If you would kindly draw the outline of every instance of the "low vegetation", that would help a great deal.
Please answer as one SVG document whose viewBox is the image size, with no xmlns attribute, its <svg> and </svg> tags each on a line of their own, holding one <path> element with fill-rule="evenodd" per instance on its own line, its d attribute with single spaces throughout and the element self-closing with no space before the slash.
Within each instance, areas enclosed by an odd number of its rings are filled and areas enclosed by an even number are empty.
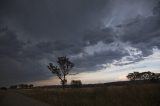
<svg viewBox="0 0 160 106">
<path fill-rule="evenodd" d="M 4 97 L 5 93 L 5 91 L 0 90 L 0 103 Z"/>
<path fill-rule="evenodd" d="M 158 83 L 154 84 L 146 84 L 136 85 L 116 86 L 108 86 L 100 87 L 80 88 L 66 88 L 65 90 L 53 88 L 52 89 L 44 88 L 37 88 L 25 90 L 21 90 L 17 91 L 19 92 L 30 97 L 32 97 L 39 100 L 50 104 L 54 106 L 159 106 L 160 102 L 160 84 Z"/>
<path fill-rule="evenodd" d="M 26 89 L 33 88 L 35 86 L 32 84 L 20 84 L 18 85 L 12 85 L 11 84 L 10 89 L 18 89 L 16 88 L 22 89 Z"/>
</svg>

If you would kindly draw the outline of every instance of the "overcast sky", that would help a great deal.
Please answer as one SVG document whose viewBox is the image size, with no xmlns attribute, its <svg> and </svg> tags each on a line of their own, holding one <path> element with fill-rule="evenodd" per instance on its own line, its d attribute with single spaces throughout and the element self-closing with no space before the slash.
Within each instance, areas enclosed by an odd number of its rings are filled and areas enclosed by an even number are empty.
<svg viewBox="0 0 160 106">
<path fill-rule="evenodd" d="M 81 79 L 83 83 L 94 83 L 123 80 L 126 80 L 125 76 L 130 72 L 137 71 L 147 71 L 160 72 L 160 4 L 159 0 L 1 0 L 0 3 L 0 72 L 0 85 L 3 86 L 25 82 L 30 82 L 38 85 L 53 84 L 58 84 L 56 77 L 52 75 L 46 66 L 51 62 L 55 64 L 57 56 L 67 56 L 76 65 L 70 73 L 75 75 L 69 75 L 68 80 L 77 79 Z"/>
</svg>

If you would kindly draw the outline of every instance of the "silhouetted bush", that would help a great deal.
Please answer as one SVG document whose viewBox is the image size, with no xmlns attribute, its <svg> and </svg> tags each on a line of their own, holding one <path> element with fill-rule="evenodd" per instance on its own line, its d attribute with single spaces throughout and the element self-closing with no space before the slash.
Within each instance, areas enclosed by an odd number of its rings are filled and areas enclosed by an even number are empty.
<svg viewBox="0 0 160 106">
<path fill-rule="evenodd" d="M 30 88 L 33 88 L 34 86 L 35 85 L 31 84 L 27 86 Z"/>
<path fill-rule="evenodd" d="M 82 83 L 81 80 L 72 80 L 71 83 L 71 87 L 74 88 L 78 88 L 82 87 Z"/>
<path fill-rule="evenodd" d="M 22 89 L 33 88 L 34 85 L 32 84 L 27 85 L 29 84 L 20 84 L 19 83 L 18 88 Z"/>
<path fill-rule="evenodd" d="M 7 90 L 7 88 L 5 87 L 1 87 L 0 90 Z"/>
<path fill-rule="evenodd" d="M 137 72 L 129 73 L 126 77 L 130 80 L 132 81 L 137 80 L 152 80 L 153 81 L 160 80 L 160 73 L 154 73 L 149 71 L 147 72 L 140 72 L 142 73 Z"/>
<path fill-rule="evenodd" d="M 11 84 L 10 89 L 17 89 L 18 86 L 16 85 L 12 85 Z"/>
</svg>

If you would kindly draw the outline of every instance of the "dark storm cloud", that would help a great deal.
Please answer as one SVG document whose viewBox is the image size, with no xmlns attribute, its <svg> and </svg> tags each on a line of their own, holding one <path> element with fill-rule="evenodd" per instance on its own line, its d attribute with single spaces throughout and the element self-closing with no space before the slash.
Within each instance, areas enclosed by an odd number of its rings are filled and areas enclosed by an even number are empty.
<svg viewBox="0 0 160 106">
<path fill-rule="evenodd" d="M 93 55 L 86 56 L 83 58 L 77 59 L 74 61 L 77 66 L 78 70 L 77 68 L 77 71 L 95 71 L 102 68 L 102 67 L 101 65 L 106 63 L 110 63 L 114 60 L 117 59 L 117 60 L 126 55 L 127 55 L 127 53 L 123 53 L 122 51 L 117 50 L 115 51 L 109 51 L 105 52 L 97 53 Z"/>
<path fill-rule="evenodd" d="M 109 28 L 104 28 L 106 29 L 97 29 L 87 32 L 87 33 L 84 37 L 84 41 L 85 41 L 91 44 L 92 45 L 100 41 L 102 41 L 106 43 L 112 43 L 114 41 L 115 33 L 113 33 L 113 29 Z"/>
<path fill-rule="evenodd" d="M 45 58 L 52 61 L 50 55 L 56 56 L 65 55 L 70 55 L 75 54 L 80 52 L 83 47 L 86 44 L 82 41 L 83 37 L 79 36 L 83 31 L 99 26 L 103 17 L 104 10 L 102 9 L 106 8 L 107 1 L 103 0 L 99 1 L 95 0 L 91 1 L 81 0 L 76 1 L 74 0 L 65 1 L 57 0 L 52 1 L 48 0 L 42 1 L 44 0 L 34 0 L 36 1 L 28 0 L 17 0 L 13 1 L 7 0 L 1 0 L 0 5 L 0 17 L 1 35 L 1 42 L 0 51 L 1 49 L 0 55 L 4 58 L 1 61 L 2 68 L 1 81 L 6 83 L 10 81 L 6 80 L 10 77 L 10 80 L 16 80 L 20 79 L 25 80 L 36 79 L 36 75 L 41 77 L 42 73 L 45 77 L 49 74 L 48 70 L 43 73 L 43 71 L 48 69 L 46 69 L 46 65 L 42 66 L 40 62 Z M 8 31 L 4 31 L 2 26 L 6 26 L 10 29 Z M 13 69 L 15 70 L 8 69 L 8 65 Z"/>
<path fill-rule="evenodd" d="M 69 55 L 70 53 L 70 55 L 74 54 L 79 53 L 84 45 L 80 43 L 67 42 L 63 41 L 53 41 L 55 42 L 50 41 L 48 42 L 41 42 L 36 45 L 37 49 L 38 47 L 40 51 L 41 50 L 44 52 L 51 53 L 55 51 L 56 52 L 62 52 L 63 53 L 64 51 L 64 54 Z"/>
<path fill-rule="evenodd" d="M 156 11 L 156 14 L 152 16 L 145 18 L 138 18 L 134 19 L 134 22 L 132 22 L 121 27 L 123 31 L 124 35 L 120 36 L 120 37 L 124 42 L 128 42 L 127 41 L 131 43 L 134 47 L 139 48 L 141 49 L 139 50 L 142 50 L 144 55 L 146 56 L 152 53 L 151 52 L 151 51 L 153 47 L 157 47 L 160 48 L 160 44 L 159 42 L 160 38 L 159 34 L 160 36 L 160 16 L 158 15 L 160 11 Z M 155 7 L 154 10 L 155 12 Z"/>
<path fill-rule="evenodd" d="M 30 60 L 26 59 L 21 60 L 21 61 L 17 59 L 17 61 L 15 58 L 7 57 L 1 57 L 0 63 L 1 71 L 2 75 L 1 73 L 1 84 L 6 85 L 9 83 L 11 84 L 13 83 L 20 82 L 18 83 L 25 81 L 32 81 L 32 79 L 37 79 L 42 78 L 40 79 L 45 79 L 46 75 L 47 76 L 45 72 L 41 71 L 38 71 L 42 68 L 38 63 L 37 65 L 37 61 Z"/>
<path fill-rule="evenodd" d="M 24 43 L 18 40 L 17 41 L 17 37 L 13 31 L 4 31 L 0 33 L 1 34 L 0 37 L 0 56 L 3 57 L 3 56 L 16 57 L 18 56 L 18 54 L 22 48 L 24 44 Z"/>
<path fill-rule="evenodd" d="M 89 29 L 96 26 L 102 21 L 98 18 L 102 19 L 104 15 L 104 10 L 103 10 L 107 4 L 105 0 L 101 0 L 101 1 L 94 0 L 91 2 L 87 0 L 71 0 L 67 1 L 57 0 L 52 1 L 48 0 L 45 1 L 41 0 L 33 0 L 35 1 L 29 0 L 22 1 L 20 0 L 15 0 L 17 1 L 12 1 L 8 2 L 2 11 L 3 13 L 5 10 L 4 17 L 5 18 L 9 18 L 14 24 L 13 28 L 14 27 L 16 27 L 28 33 L 28 37 L 24 37 L 38 40 L 43 38 L 44 39 L 50 38 L 58 40 L 74 39 L 77 32 L 80 32 L 84 30 Z M 66 37 L 69 36 L 69 38 Z M 65 38 L 63 37 L 66 36 Z"/>
<path fill-rule="evenodd" d="M 45 74 L 47 77 L 46 73 L 43 72 L 42 68 L 40 64 L 37 64 L 37 60 L 34 59 L 36 55 L 36 54 L 32 57 L 28 55 L 29 54 L 25 52 L 24 47 L 26 44 L 23 42 L 17 39 L 17 35 L 16 32 L 10 30 L 6 30 L 0 33 L 0 60 L 1 74 L 0 76 L 1 84 L 5 85 L 8 83 L 14 83 L 18 82 L 27 81 L 33 79 L 44 78 Z M 28 52 L 31 52 L 31 50 L 28 50 Z M 34 53 L 33 51 L 32 49 L 32 53 Z M 42 70 L 42 71 L 38 71 L 41 70 Z M 32 75 L 34 76 L 31 76 Z"/>
<path fill-rule="evenodd" d="M 149 42 L 149 41 L 158 37 L 159 37 L 158 32 L 159 34 L 160 27 L 159 29 L 160 21 L 159 17 L 155 16 L 156 17 L 152 16 L 144 19 L 135 19 L 138 21 L 135 23 L 130 24 L 132 25 L 128 25 L 124 26 L 124 32 L 127 34 L 123 36 L 123 38 L 126 42 L 126 40 L 130 40 L 132 44 L 133 43 L 135 44 L 140 42 L 142 43 L 145 42 Z"/>
<path fill-rule="evenodd" d="M 60 56 L 65 55 L 69 56 L 75 64 L 75 70 L 80 71 L 94 71 L 101 68 L 101 64 L 111 63 L 115 60 L 120 60 L 123 56 L 127 56 L 130 54 L 124 49 L 128 41 L 130 45 L 143 51 L 146 56 L 152 53 L 152 47 L 156 46 L 160 47 L 158 42 L 160 39 L 158 35 L 160 31 L 159 30 L 159 11 L 157 6 L 153 7 L 149 5 L 150 3 L 154 4 L 156 0 L 151 1 L 149 0 L 142 0 L 141 4 L 145 4 L 144 6 L 150 6 L 151 9 L 152 7 L 155 15 L 144 18 L 135 18 L 131 16 L 138 15 L 139 10 L 136 11 L 137 5 L 139 0 L 134 1 L 130 0 L 126 0 L 127 2 L 122 1 L 121 5 L 118 0 L 113 1 L 111 0 L 43 0 L 13 0 L 0 0 L 0 54 L 1 58 L 0 62 L 1 72 L 4 74 L 0 74 L 0 84 L 5 83 L 26 81 L 38 79 L 44 79 L 50 77 L 51 73 L 47 70 L 46 66 L 50 61 L 56 62 L 56 57 Z M 129 10 L 133 10 L 129 5 L 134 4 L 134 10 L 135 8 L 134 14 L 125 15 Z M 127 19 L 128 24 L 121 22 L 120 18 L 121 19 L 126 18 L 134 18 L 131 20 Z M 139 8 L 146 15 L 148 12 L 146 7 L 143 9 L 140 4 Z M 117 38 L 123 43 L 119 46 L 117 42 Z M 118 28 L 122 34 L 117 34 L 116 28 Z M 114 27 L 115 23 L 121 23 L 118 27 Z M 145 49 L 145 45 L 149 46 L 149 50 Z M 113 22 L 114 21 L 115 17 L 118 19 Z M 105 27 L 105 23 L 107 23 L 107 27 Z M 113 26 L 109 26 L 110 24 L 114 24 Z M 98 49 L 103 48 L 107 50 Z M 117 13 L 114 11 L 118 11 Z"/>
</svg>

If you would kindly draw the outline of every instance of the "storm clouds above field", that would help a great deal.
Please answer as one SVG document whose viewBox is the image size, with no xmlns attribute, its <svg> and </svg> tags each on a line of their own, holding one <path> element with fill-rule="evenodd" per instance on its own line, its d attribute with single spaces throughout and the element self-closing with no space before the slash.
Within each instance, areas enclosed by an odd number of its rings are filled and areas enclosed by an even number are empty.
<svg viewBox="0 0 160 106">
<path fill-rule="evenodd" d="M 12 83 L 27 81 L 41 80 L 50 78 L 52 75 L 46 67 L 49 62 L 55 63 L 58 56 L 68 56 L 75 64 L 75 68 L 73 69 L 73 73 L 92 72 L 106 68 L 106 69 L 112 65 L 118 66 L 122 66 L 130 64 L 134 64 L 143 60 L 147 57 L 153 54 L 156 48 L 157 52 L 160 48 L 160 4 L 159 0 L 13 0 L 1 0 L 0 3 L 0 70 L 0 84 L 2 85 Z"/>
</svg>

